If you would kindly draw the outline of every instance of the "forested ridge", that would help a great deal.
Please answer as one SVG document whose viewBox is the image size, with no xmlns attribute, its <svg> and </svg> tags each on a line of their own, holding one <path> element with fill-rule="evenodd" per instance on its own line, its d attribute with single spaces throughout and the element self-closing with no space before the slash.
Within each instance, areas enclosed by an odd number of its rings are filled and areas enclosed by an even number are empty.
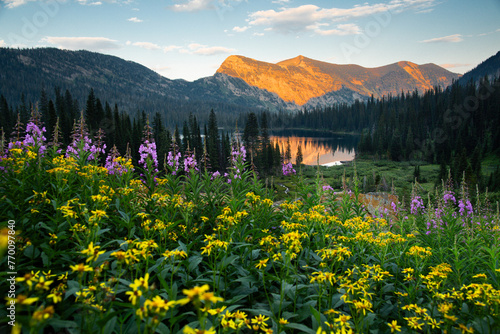
<svg viewBox="0 0 500 334">
<path fill-rule="evenodd" d="M 358 102 L 352 105 L 342 104 L 320 109 L 304 110 L 289 118 L 275 118 L 273 124 L 278 124 L 283 127 L 297 128 L 301 127 L 332 132 L 354 132 L 361 133 L 358 155 L 369 155 L 378 158 L 386 158 L 396 161 L 423 161 L 442 165 L 442 175 L 445 179 L 450 168 L 454 179 L 461 180 L 464 172 L 468 181 L 474 184 L 481 178 L 481 160 L 488 155 L 500 156 L 500 78 L 489 79 L 485 77 L 478 83 L 471 81 L 465 85 L 456 82 L 444 91 L 437 87 L 420 95 L 416 91 L 381 99 L 370 99 L 367 103 Z"/>
</svg>

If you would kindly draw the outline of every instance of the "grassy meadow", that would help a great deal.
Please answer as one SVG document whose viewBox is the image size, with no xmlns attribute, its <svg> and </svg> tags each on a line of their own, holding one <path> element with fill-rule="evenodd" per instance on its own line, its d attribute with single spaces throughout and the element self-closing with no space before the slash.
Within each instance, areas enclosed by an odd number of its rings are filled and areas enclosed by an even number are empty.
<svg viewBox="0 0 500 334">
<path fill-rule="evenodd" d="M 69 149 L 47 144 L 36 122 L 29 122 L 24 141 L 10 142 L 6 154 L 0 159 L 1 271 L 0 289 L 5 305 L 15 304 L 15 327 L 5 306 L 0 309 L 1 332 L 27 333 L 380 333 L 500 333 L 500 223 L 498 209 L 482 200 L 471 202 L 467 191 L 455 193 L 445 185 L 430 199 L 415 187 L 408 205 L 393 203 L 391 210 L 378 217 L 369 216 L 358 199 L 364 180 L 350 170 L 351 178 L 337 185 L 320 169 L 310 169 L 301 175 L 286 167 L 286 175 L 278 180 L 294 189 L 288 195 L 280 194 L 279 203 L 269 183 L 259 179 L 249 167 L 244 148 L 234 143 L 231 166 L 227 174 L 209 173 L 187 155 L 182 165 L 174 151 L 169 157 L 167 170 L 158 172 L 155 148 L 146 135 L 138 165 L 132 166 L 131 160 L 112 151 L 106 157 L 103 147 L 89 141 L 82 128 Z M 15 293 L 10 295 L 9 272 L 16 272 Z M 422 174 L 433 172 L 434 166 L 422 170 Z M 368 167 L 357 164 L 358 171 Z"/>
</svg>

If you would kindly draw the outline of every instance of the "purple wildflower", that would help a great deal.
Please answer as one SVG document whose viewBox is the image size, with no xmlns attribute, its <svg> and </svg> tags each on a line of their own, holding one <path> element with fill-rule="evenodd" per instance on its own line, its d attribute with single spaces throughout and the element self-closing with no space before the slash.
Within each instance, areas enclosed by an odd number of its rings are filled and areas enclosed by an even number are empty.
<svg viewBox="0 0 500 334">
<path fill-rule="evenodd" d="M 121 163 L 123 162 L 127 162 L 130 160 L 123 158 L 121 158 L 116 146 L 113 146 L 113 147 L 110 152 L 106 159 L 105 163 L 105 167 L 108 171 L 108 174 L 113 175 L 120 175 L 120 176 L 124 173 L 128 172 L 129 170 L 126 166 Z"/>
<path fill-rule="evenodd" d="M 334 189 L 329 185 L 324 186 L 322 187 L 324 192 L 328 191 L 332 191 L 333 193 Z"/>
<path fill-rule="evenodd" d="M 425 209 L 422 198 L 420 196 L 416 196 L 412 199 L 411 204 L 411 214 L 417 214 L 419 210 L 419 209 L 424 210 Z"/>
<path fill-rule="evenodd" d="M 150 142 L 146 139 L 144 143 L 140 145 L 139 149 L 140 159 L 138 163 L 144 167 L 144 169 L 148 169 L 148 165 L 147 162 L 148 158 L 152 160 L 155 171 L 157 171 L 158 162 L 157 157 L 156 145 L 154 141 Z"/>
<path fill-rule="evenodd" d="M 24 146 L 31 146 L 35 147 L 39 146 L 38 151 L 39 154 L 43 154 L 46 149 L 46 145 L 43 145 L 46 139 L 43 133 L 47 131 L 45 127 L 39 127 L 34 121 L 30 121 L 27 125 L 25 138 L 23 142 Z"/>
<path fill-rule="evenodd" d="M 460 199 L 458 204 L 460 217 L 461 216 L 463 216 L 465 212 L 466 211 L 467 211 L 466 215 L 470 217 L 473 213 L 473 208 L 471 203 L 468 199 L 464 202 L 462 199 Z"/>
<path fill-rule="evenodd" d="M 179 161 L 181 157 L 181 153 L 180 152 L 174 153 L 176 152 L 169 151 L 167 157 L 167 165 L 171 167 L 170 168 L 172 171 L 172 175 L 176 175 L 179 167 Z"/>
<path fill-rule="evenodd" d="M 296 172 L 293 168 L 293 166 L 291 162 L 287 163 L 282 165 L 282 171 L 284 176 L 287 176 L 291 174 L 296 174 Z"/>
<path fill-rule="evenodd" d="M 189 154 L 185 157 L 184 162 L 184 169 L 185 173 L 189 173 L 191 169 L 192 170 L 198 171 L 196 158 L 194 158 L 192 154 Z"/>
<path fill-rule="evenodd" d="M 444 202 L 446 204 L 450 201 L 456 204 L 456 199 L 452 191 L 446 191 L 443 196 Z"/>
<path fill-rule="evenodd" d="M 240 159 L 242 163 L 243 162 L 246 160 L 246 154 L 247 154 L 246 150 L 244 146 L 242 146 L 238 149 L 237 147 L 233 147 L 233 149 L 231 153 L 231 157 L 233 165 L 235 165 Z"/>
</svg>

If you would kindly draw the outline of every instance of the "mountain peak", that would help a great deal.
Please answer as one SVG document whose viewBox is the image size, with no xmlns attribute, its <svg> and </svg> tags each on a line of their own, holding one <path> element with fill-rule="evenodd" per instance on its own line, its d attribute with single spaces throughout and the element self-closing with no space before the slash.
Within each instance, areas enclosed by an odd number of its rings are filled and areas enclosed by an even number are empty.
<svg viewBox="0 0 500 334">
<path fill-rule="evenodd" d="M 277 64 L 279 65 L 288 66 L 299 66 L 302 62 L 307 61 L 312 59 L 302 56 L 304 55 L 300 55 L 298 56 L 293 58 L 278 62 Z"/>
<path fill-rule="evenodd" d="M 393 64 L 375 68 L 366 68 L 356 65 L 340 65 L 319 61 L 301 55 L 274 64 L 240 56 L 229 56 L 216 72 L 243 79 L 247 84 L 275 93 L 287 102 L 293 102 L 299 105 L 304 105 L 310 100 L 341 89 L 346 88 L 365 96 L 373 95 L 376 99 L 390 94 L 397 95 L 404 91 L 412 91 L 416 89 L 422 92 L 438 85 L 445 87 L 452 83 L 453 79 L 457 79 L 458 75 L 438 66 L 418 65 L 409 61 L 401 61 Z"/>
</svg>

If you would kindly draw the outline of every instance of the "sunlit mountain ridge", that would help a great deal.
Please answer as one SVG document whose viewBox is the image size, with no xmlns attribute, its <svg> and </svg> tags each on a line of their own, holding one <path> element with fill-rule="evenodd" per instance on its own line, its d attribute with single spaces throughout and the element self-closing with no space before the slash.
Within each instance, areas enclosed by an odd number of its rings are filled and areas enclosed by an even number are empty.
<svg viewBox="0 0 500 334">
<path fill-rule="evenodd" d="M 404 92 L 417 90 L 422 93 L 437 86 L 446 87 L 460 76 L 432 63 L 420 65 L 407 61 L 402 61 L 384 66 L 373 68 L 367 68 L 357 65 L 340 65 L 319 61 L 301 56 L 279 62 L 275 64 L 261 61 L 242 56 L 234 55 L 228 57 L 222 64 L 217 71 L 243 80 L 250 85 L 275 93 L 285 101 L 295 103 L 302 106 L 312 99 L 343 89 L 347 89 L 363 96 L 373 96 L 377 98 L 390 95 L 396 95 Z"/>
</svg>

